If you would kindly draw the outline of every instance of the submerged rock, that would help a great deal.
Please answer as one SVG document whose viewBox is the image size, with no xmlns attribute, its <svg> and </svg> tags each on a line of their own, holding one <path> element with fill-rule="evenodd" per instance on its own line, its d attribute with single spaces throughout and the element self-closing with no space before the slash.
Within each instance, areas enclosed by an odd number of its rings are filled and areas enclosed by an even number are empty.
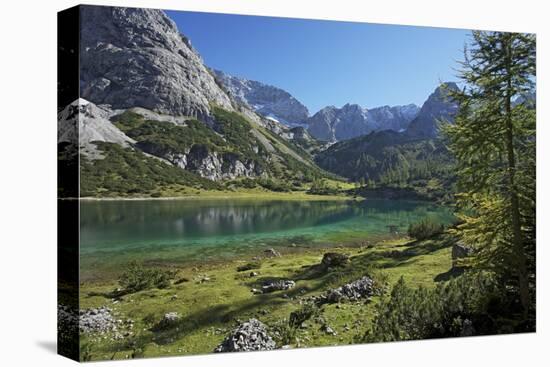
<svg viewBox="0 0 550 367">
<path fill-rule="evenodd" d="M 271 337 L 270 337 L 264 324 L 258 320 L 253 318 L 241 324 L 227 336 L 219 346 L 214 349 L 214 352 L 230 352 L 253 351 L 272 350 L 276 348 L 276 344 Z"/>
</svg>

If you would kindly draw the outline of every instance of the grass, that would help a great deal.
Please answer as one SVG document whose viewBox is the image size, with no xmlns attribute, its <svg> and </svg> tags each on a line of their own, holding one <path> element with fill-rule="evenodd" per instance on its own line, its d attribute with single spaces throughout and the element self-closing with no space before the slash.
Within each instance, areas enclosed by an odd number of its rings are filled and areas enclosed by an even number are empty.
<svg viewBox="0 0 550 367">
<path fill-rule="evenodd" d="M 116 280 L 81 284 L 81 309 L 106 305 L 112 308 L 120 319 L 133 318 L 135 335 L 118 341 L 112 341 L 109 336 L 84 336 L 82 342 L 92 360 L 130 358 L 134 355 L 146 357 L 210 353 L 239 322 L 253 317 L 258 318 L 272 329 L 288 321 L 290 313 L 301 308 L 301 300 L 358 278 L 367 273 L 379 281 L 392 285 L 402 276 L 412 285 L 435 286 L 435 277 L 451 269 L 450 245 L 444 235 L 436 239 L 421 241 L 412 241 L 405 239 L 394 239 L 363 247 L 333 248 L 329 251 L 351 254 L 350 263 L 346 267 L 323 272 L 318 265 L 326 249 L 309 249 L 275 258 L 263 259 L 255 277 L 250 277 L 249 271 L 238 272 L 237 268 L 250 262 L 251 258 L 229 261 L 219 264 L 177 268 L 176 279 L 187 279 L 166 289 L 150 289 L 126 295 L 115 301 L 107 296 L 118 286 Z M 292 343 L 294 347 L 339 345 L 355 343 L 365 333 L 374 314 L 374 305 L 379 301 L 377 296 L 369 303 L 351 303 L 327 305 L 323 306 L 320 316 L 307 321 L 304 328 L 298 328 Z M 294 279 L 297 286 L 289 291 L 258 295 L 251 294 L 251 288 L 259 288 L 264 281 L 269 279 Z M 154 332 L 150 329 L 168 312 L 178 312 L 181 318 L 178 324 L 169 330 Z M 320 327 L 324 322 L 337 332 L 336 336 L 326 334 Z"/>
<path fill-rule="evenodd" d="M 302 190 L 287 192 L 277 192 L 264 189 L 259 187 L 253 188 L 241 188 L 212 190 L 186 186 L 182 185 L 172 184 L 158 189 L 154 191 L 155 195 L 148 196 L 140 194 L 105 197 L 89 197 L 84 199 L 94 200 L 109 199 L 113 200 L 128 199 L 182 199 L 193 200 L 216 199 L 254 199 L 277 200 L 310 200 L 314 201 L 335 200 L 350 200 L 353 198 L 344 194 L 330 195 L 315 195 L 307 193 L 307 190 Z"/>
</svg>

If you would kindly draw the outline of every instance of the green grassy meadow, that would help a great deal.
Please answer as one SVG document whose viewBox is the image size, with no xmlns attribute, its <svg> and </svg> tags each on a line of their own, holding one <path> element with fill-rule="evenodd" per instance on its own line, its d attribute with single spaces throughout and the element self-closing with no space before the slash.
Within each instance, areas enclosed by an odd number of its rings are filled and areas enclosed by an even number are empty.
<svg viewBox="0 0 550 367">
<path fill-rule="evenodd" d="M 80 283 L 80 309 L 109 306 L 124 326 L 129 318 L 134 321 L 132 329 L 121 327 L 120 332 L 124 337 L 117 340 L 112 332 L 101 334 L 82 334 L 81 343 L 83 360 L 125 359 L 129 358 L 210 353 L 239 322 L 255 317 L 267 325 L 279 347 L 286 345 L 292 348 L 351 344 L 361 342 L 362 337 L 369 328 L 376 305 L 382 296 L 375 296 L 366 302 L 321 305 L 319 314 L 305 322 L 288 337 L 288 320 L 291 312 L 301 309 L 309 298 L 369 274 L 381 289 L 388 290 L 401 276 L 412 285 L 435 286 L 437 278 L 445 275 L 451 268 L 450 244 L 446 235 L 431 240 L 415 241 L 405 238 L 384 241 L 366 246 L 330 248 L 330 252 L 340 252 L 350 255 L 350 262 L 345 267 L 326 270 L 319 266 L 322 256 L 328 249 L 305 249 L 299 252 L 260 260 L 257 268 L 239 272 L 236 268 L 250 262 L 250 258 L 234 260 L 219 264 L 182 267 L 171 266 L 178 274 L 167 289 L 150 289 L 113 298 L 112 293 L 118 286 L 117 280 Z M 265 280 L 290 279 L 296 281 L 296 286 L 290 290 L 256 295 L 250 289 L 261 287 Z M 167 330 L 155 331 L 154 327 L 167 312 L 177 312 L 180 316 L 178 323 Z M 328 324 L 337 334 L 328 334 L 320 328 Z M 252 270 L 257 276 L 249 276 Z"/>
</svg>

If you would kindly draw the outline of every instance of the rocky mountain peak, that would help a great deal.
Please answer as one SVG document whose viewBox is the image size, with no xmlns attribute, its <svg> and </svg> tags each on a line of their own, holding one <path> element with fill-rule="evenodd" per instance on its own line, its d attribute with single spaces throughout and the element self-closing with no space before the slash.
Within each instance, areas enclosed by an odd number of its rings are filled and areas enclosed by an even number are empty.
<svg viewBox="0 0 550 367">
<path fill-rule="evenodd" d="M 180 33 L 175 23 L 164 14 L 162 10 L 98 6 L 81 6 L 81 28 L 80 73 L 81 96 L 96 104 L 109 104 L 115 109 L 142 107 L 158 112 L 178 116 L 190 116 L 208 120 L 210 114 L 210 102 L 227 109 L 232 110 L 231 101 L 225 92 L 218 86 L 187 38 Z"/>
<path fill-rule="evenodd" d="M 450 122 L 454 121 L 454 117 L 457 113 L 458 107 L 457 103 L 452 100 L 449 95 L 449 91 L 458 90 L 457 84 L 453 82 L 446 82 L 438 86 L 432 94 L 428 98 L 420 110 L 417 117 L 413 120 L 407 130 L 407 134 L 413 136 L 430 138 L 435 137 L 438 133 L 438 121 L 446 121 Z"/>
<path fill-rule="evenodd" d="M 419 109 L 416 105 L 412 104 L 404 106 L 385 106 L 369 109 L 364 108 L 357 104 L 353 104 L 347 103 L 340 109 L 333 106 L 329 106 L 322 109 L 313 116 L 308 119 L 308 130 L 311 135 L 320 140 L 327 141 L 333 141 L 346 140 L 375 131 L 387 130 L 402 131 L 407 128 L 409 123 L 415 118 L 418 113 Z"/>
<path fill-rule="evenodd" d="M 287 125 L 293 126 L 304 123 L 309 116 L 309 112 L 307 108 L 288 92 L 274 86 L 251 80 L 230 75 L 218 70 L 214 70 L 216 77 L 228 92 L 237 102 L 246 106 L 258 113 L 268 118 L 271 118 Z"/>
</svg>

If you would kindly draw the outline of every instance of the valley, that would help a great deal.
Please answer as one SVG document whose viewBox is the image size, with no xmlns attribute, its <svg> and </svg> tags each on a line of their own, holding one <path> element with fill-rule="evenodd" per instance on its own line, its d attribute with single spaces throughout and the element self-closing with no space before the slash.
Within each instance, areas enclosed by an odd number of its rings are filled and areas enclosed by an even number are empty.
<svg viewBox="0 0 550 367">
<path fill-rule="evenodd" d="M 329 105 L 314 112 L 285 89 L 211 68 L 171 18 L 162 10 L 109 7 L 81 6 L 80 81 L 79 99 L 58 108 L 59 208 L 79 201 L 78 286 L 76 293 L 60 279 L 59 331 L 68 335 L 76 319 L 80 358 L 84 361 L 354 344 L 359 343 L 497 334 L 534 330 L 534 274 L 534 211 L 534 94 L 528 94 L 528 81 L 508 100 L 509 116 L 517 117 L 511 130 L 501 127 L 503 121 L 486 116 L 507 116 L 505 112 L 490 110 L 503 101 L 484 100 L 458 82 L 440 82 L 422 103 L 369 108 L 350 102 L 338 107 Z M 517 166 L 506 168 L 505 153 L 518 154 Z M 76 172 L 76 189 L 64 180 Z M 517 255 L 525 261 L 519 271 L 515 267 Z M 464 73 L 462 83 L 477 85 Z"/>
</svg>

